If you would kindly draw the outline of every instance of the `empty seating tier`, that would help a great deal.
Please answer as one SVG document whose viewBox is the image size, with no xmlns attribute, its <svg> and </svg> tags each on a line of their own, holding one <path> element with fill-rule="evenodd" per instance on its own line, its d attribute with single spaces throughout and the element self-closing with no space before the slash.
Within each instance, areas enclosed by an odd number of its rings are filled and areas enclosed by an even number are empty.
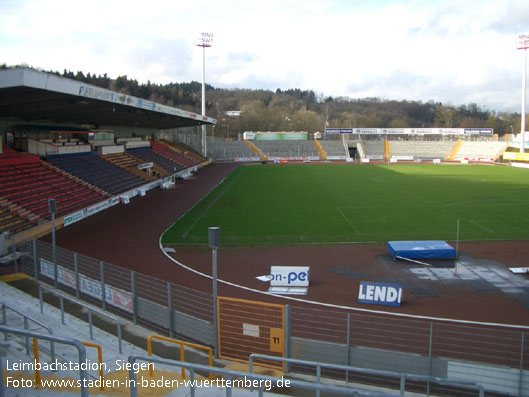
<svg viewBox="0 0 529 397">
<path fill-rule="evenodd" d="M 92 154 L 53 156 L 48 156 L 48 161 L 55 166 L 113 195 L 118 195 L 126 191 L 131 190 L 144 184 L 145 180 L 107 161 L 96 153 Z"/>
<path fill-rule="evenodd" d="M 302 141 L 294 141 L 280 140 L 278 141 L 254 141 L 254 144 L 264 153 L 271 157 L 284 157 L 288 158 L 311 157 L 318 157 L 319 155 L 318 151 L 313 142 L 308 140 Z"/>
<path fill-rule="evenodd" d="M 390 141 L 391 156 L 411 156 L 416 159 L 445 159 L 450 153 L 456 142 L 452 141 L 418 141 L 409 140 L 405 141 Z"/>
<path fill-rule="evenodd" d="M 192 167 L 201 163 L 196 159 L 178 152 L 175 150 L 163 144 L 152 142 L 152 150 L 157 153 L 174 161 L 179 164 L 184 168 Z"/>
<path fill-rule="evenodd" d="M 327 156 L 347 156 L 348 153 L 346 152 L 344 144 L 340 141 L 320 140 L 319 142 L 322 147 L 327 154 Z"/>
<path fill-rule="evenodd" d="M 180 164 L 156 152 L 149 148 L 138 148 L 136 149 L 128 149 L 128 153 L 141 160 L 147 162 L 153 162 L 165 170 L 170 173 L 175 173 L 185 168 Z"/>
<path fill-rule="evenodd" d="M 85 185 L 81 184 L 75 180 L 58 172 L 37 157 L 27 156 L 26 161 L 0 165 L 0 199 L 4 199 L 3 206 L 13 203 L 37 216 L 42 220 L 51 218 L 48 207 L 48 199 L 52 198 L 56 199 L 57 211 L 56 216 L 62 216 L 101 201 L 105 198 L 102 194 Z"/>
<path fill-rule="evenodd" d="M 139 166 L 145 162 L 125 152 L 123 153 L 109 154 L 104 156 L 104 159 L 115 165 L 128 171 L 140 177 L 146 181 L 153 181 L 157 179 L 150 171 L 150 167 L 148 167 L 140 170 Z"/>
<path fill-rule="evenodd" d="M 122 168 L 126 169 L 131 167 L 135 167 L 143 162 L 126 153 L 119 153 L 115 154 L 104 155 L 104 159 Z"/>
<path fill-rule="evenodd" d="M 384 155 L 384 141 L 380 140 L 363 140 L 363 144 L 365 149 L 365 153 L 367 157 L 367 158 L 382 159 L 383 159 Z"/>
<path fill-rule="evenodd" d="M 506 147 L 506 142 L 484 141 L 463 141 L 455 157 L 455 160 L 470 159 L 496 159 L 502 154 Z"/>
<path fill-rule="evenodd" d="M 5 231 L 9 231 L 13 233 L 19 232 L 34 226 L 38 223 L 38 218 L 31 219 L 27 216 L 19 213 L 9 207 L 9 204 L 7 204 L 7 200 L 3 199 L 4 200 L 0 200 L 0 233 Z"/>
<path fill-rule="evenodd" d="M 159 139 L 155 141 L 166 146 L 172 149 L 177 152 L 193 161 L 194 161 L 195 164 L 199 164 L 204 162 L 207 161 L 205 158 L 200 155 L 189 150 L 179 145 L 164 139 Z"/>
<path fill-rule="evenodd" d="M 243 141 L 225 141 L 220 139 L 208 137 L 207 144 L 207 154 L 211 157 L 216 160 L 228 160 L 240 158 L 252 158 L 257 156 Z"/>
</svg>

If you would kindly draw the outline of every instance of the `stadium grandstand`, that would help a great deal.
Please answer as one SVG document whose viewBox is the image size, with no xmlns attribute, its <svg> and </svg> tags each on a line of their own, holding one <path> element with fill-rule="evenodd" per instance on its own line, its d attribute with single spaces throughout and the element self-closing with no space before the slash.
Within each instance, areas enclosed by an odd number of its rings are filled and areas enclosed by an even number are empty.
<svg viewBox="0 0 529 397">
<path fill-rule="evenodd" d="M 361 161 L 365 160 L 378 161 L 430 161 L 435 159 L 445 161 L 495 162 L 501 160 L 502 155 L 509 146 L 509 141 L 502 140 L 490 129 L 433 128 L 413 129 L 328 129 L 323 139 L 314 138 L 315 134 L 295 132 L 244 132 L 241 140 L 229 141 L 208 136 L 208 156 L 218 161 L 234 161 L 241 162 L 265 160 L 276 161 L 315 161 L 322 160 L 345 161 Z"/>
<path fill-rule="evenodd" d="M 214 125 L 214 119 L 53 75 L 29 69 L 15 68 L 0 71 L 0 115 L 1 141 L 0 166 L 1 170 L 0 203 L 2 212 L 0 231 L 8 233 L 12 242 L 23 241 L 30 232 L 36 235 L 49 232 L 50 214 L 47 200 L 55 198 L 59 228 L 72 217 L 79 220 L 101 208 L 124 201 L 155 187 L 161 186 L 167 178 L 187 176 L 207 162 L 205 158 L 169 141 L 158 139 L 161 131 L 167 132 L 186 130 L 189 135 L 198 135 L 197 127 L 205 124 Z"/>
<path fill-rule="evenodd" d="M 340 232 L 358 236 L 365 231 L 355 225 L 355 218 L 387 228 L 386 218 L 396 219 L 406 237 L 410 223 L 399 214 L 390 214 L 388 203 L 405 170 L 422 167 L 418 162 L 456 164 L 497 163 L 509 146 L 489 129 L 418 129 L 335 128 L 316 135 L 305 132 L 245 132 L 237 141 L 208 136 L 204 153 L 200 127 L 216 124 L 212 118 L 34 70 L 19 68 L 0 70 L 0 278 L 2 317 L 0 332 L 5 333 L 0 370 L 5 371 L 0 390 L 17 395 L 24 378 L 27 395 L 118 393 L 136 395 L 136 385 L 122 380 L 140 377 L 149 384 L 139 390 L 146 395 L 179 395 L 173 386 L 161 389 L 155 381 L 177 379 L 184 393 L 194 393 L 181 383 L 186 379 L 244 379 L 257 386 L 253 394 L 246 381 L 232 393 L 243 396 L 269 391 L 286 395 L 357 395 L 529 396 L 529 291 L 527 242 L 521 238 L 514 241 L 465 241 L 433 263 L 425 258 L 439 241 L 405 241 L 411 256 L 389 255 L 380 241 L 363 240 L 289 244 L 274 244 L 270 235 L 254 244 L 222 246 L 209 234 L 209 244 L 168 243 L 164 239 L 174 222 L 198 214 L 178 237 L 189 238 L 195 226 L 207 236 L 202 222 L 218 203 L 222 210 L 238 209 L 251 200 L 250 226 L 241 232 L 249 236 L 263 218 L 273 218 L 284 200 L 285 180 L 281 180 L 279 193 L 261 206 L 255 197 L 263 194 L 272 178 L 286 169 L 332 172 L 354 170 L 357 174 L 345 183 L 335 174 L 318 177 L 305 194 L 317 196 L 321 208 L 326 188 L 343 201 L 320 219 L 324 226 L 338 221 Z M 104 377 L 95 369 L 15 373 L 6 363 L 99 362 L 108 364 Z M 416 195 L 425 178 L 407 188 L 403 198 L 414 208 L 454 211 L 457 205 L 480 207 L 472 201 L 443 202 L 435 207 Z M 289 214 L 267 234 L 287 235 L 289 220 L 318 218 L 319 214 L 301 207 L 303 193 L 297 191 Z M 44 389 L 43 381 L 55 379 L 91 380 L 90 387 Z M 352 194 L 367 193 L 363 201 L 373 200 L 381 190 L 384 198 L 382 210 L 371 210 L 364 202 L 353 201 Z M 496 220 L 473 218 L 468 222 L 484 233 L 492 233 Z M 146 363 L 153 361 L 155 372 L 126 370 L 118 363 Z M 253 171 L 268 172 L 242 188 L 236 184 Z M 223 384 L 199 395 L 230 395 L 232 388 Z M 483 176 L 471 177 L 468 183 L 493 185 Z M 282 285 L 283 278 L 301 282 L 294 287 Z M 101 390 L 103 377 L 115 389 Z M 242 193 L 254 190 L 257 195 L 248 200 Z M 503 206 L 499 197 L 485 204 Z M 221 257 L 218 276 L 216 270 L 217 248 Z M 480 169 L 511 169 L 506 167 L 474 166 Z M 298 183 L 301 174 L 295 174 L 288 184 Z M 442 175 L 437 184 L 456 179 Z M 513 233 L 524 229 L 522 218 Z M 269 163 L 297 163 L 292 167 Z M 518 205 L 514 198 L 506 204 Z"/>
</svg>

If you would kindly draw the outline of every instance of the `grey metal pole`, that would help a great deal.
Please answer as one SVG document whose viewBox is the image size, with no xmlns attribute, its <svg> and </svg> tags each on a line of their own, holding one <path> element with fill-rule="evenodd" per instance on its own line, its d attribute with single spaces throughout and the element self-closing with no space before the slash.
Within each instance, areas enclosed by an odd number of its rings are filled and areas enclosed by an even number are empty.
<svg viewBox="0 0 529 397">
<path fill-rule="evenodd" d="M 291 310 L 290 305 L 286 304 L 284 313 L 285 317 L 285 328 L 284 333 L 285 331 L 284 340 L 284 354 L 286 358 L 291 358 L 291 338 L 290 340 L 291 332 Z M 285 365 L 285 371 L 286 373 L 290 372 L 290 364 L 288 361 Z"/>
<path fill-rule="evenodd" d="M 351 314 L 347 312 L 347 335 L 346 339 L 347 351 L 347 366 L 351 366 L 351 352 L 350 341 L 351 321 Z M 349 371 L 346 371 L 346 382 L 349 382 Z"/>
<path fill-rule="evenodd" d="M 215 357 L 218 358 L 218 320 L 217 315 L 218 317 L 217 308 L 217 250 L 215 247 L 212 251 L 212 268 L 213 290 L 213 316 L 214 334 L 214 338 L 215 346 L 214 344 Z"/>
<path fill-rule="evenodd" d="M 174 334 L 173 327 L 173 315 L 172 302 L 172 298 L 171 283 L 167 281 L 167 287 L 168 307 L 168 313 L 169 337 L 173 339 L 173 332 Z"/>
<path fill-rule="evenodd" d="M 43 295 L 42 290 L 43 289 L 39 288 L 39 293 L 40 309 L 40 313 L 43 314 Z"/>
<path fill-rule="evenodd" d="M 61 322 L 64 326 L 65 324 L 65 319 L 64 304 L 63 297 L 62 295 L 58 298 L 60 298 L 60 302 L 61 318 Z"/>
<path fill-rule="evenodd" d="M 523 382 L 522 384 L 523 374 L 523 357 L 524 353 L 525 337 L 525 332 L 522 332 L 522 341 L 520 347 L 520 372 L 518 384 L 518 394 L 520 397 L 522 396 Z"/>
<path fill-rule="evenodd" d="M 75 277 L 76 293 L 76 297 L 79 298 L 80 296 L 80 283 L 78 265 L 78 260 L 77 253 L 74 253 L 74 267 Z"/>
<path fill-rule="evenodd" d="M 13 244 L 12 248 L 13 252 L 14 268 L 15 273 L 18 273 L 18 265 L 16 249 L 16 243 L 13 235 Z"/>
<path fill-rule="evenodd" d="M 203 54 L 202 77 L 202 85 L 201 110 L 202 116 L 205 116 L 206 112 L 205 93 L 205 50 L 206 46 L 204 45 L 202 46 L 203 50 Z M 204 123 L 202 126 L 202 135 L 203 145 L 204 157 L 207 157 L 207 146 L 206 131 L 206 127 Z"/>
<path fill-rule="evenodd" d="M 525 131 L 526 127 L 525 125 L 526 103 L 526 82 L 527 58 L 526 53 L 529 46 L 529 35 L 519 35 L 520 43 L 519 49 L 521 49 L 524 51 L 523 56 L 523 62 L 522 85 L 522 90 L 521 113 L 521 140 L 520 153 L 525 153 Z"/>
<path fill-rule="evenodd" d="M 195 377 L 195 370 L 193 369 L 191 369 L 189 370 L 190 374 L 190 380 L 194 385 Z M 195 388 L 193 385 L 190 390 L 190 397 L 195 397 Z M 230 388 L 227 388 L 226 390 L 226 397 L 228 392 L 227 391 Z"/>
<path fill-rule="evenodd" d="M 52 212 L 52 247 L 54 270 L 54 288 L 57 288 L 58 284 L 58 273 L 56 257 L 56 247 L 55 226 L 55 212 Z"/>
<path fill-rule="evenodd" d="M 400 380 L 400 396 L 404 397 L 405 395 L 405 391 L 406 377 L 403 375 L 401 375 Z"/>
<path fill-rule="evenodd" d="M 7 325 L 7 318 L 6 307 L 3 303 L 2 308 L 2 313 L 3 325 Z M 7 341 L 8 339 L 8 334 L 6 333 L 4 333 L 4 340 Z M 0 360 L 1 362 L 1 357 Z M 1 375 L 0 377 L 1 379 Z"/>
<path fill-rule="evenodd" d="M 89 331 L 90 335 L 90 339 L 93 340 L 93 326 L 92 313 L 89 309 L 88 313 Z"/>
<path fill-rule="evenodd" d="M 317 383 L 320 384 L 321 382 L 321 368 L 320 364 L 318 364 L 316 365 L 316 369 Z M 316 391 L 316 397 L 320 397 L 320 391 L 318 388 Z"/>
<path fill-rule="evenodd" d="M 428 352 L 429 365 L 428 376 L 432 377 L 432 362 L 433 364 L 432 355 L 433 335 L 433 322 L 431 322 L 430 325 L 429 346 L 429 354 Z M 430 380 L 428 380 L 427 385 L 427 396 L 431 395 L 430 394 Z"/>
<path fill-rule="evenodd" d="M 34 238 L 32 241 L 33 254 L 34 266 L 34 274 L 35 280 L 38 280 L 38 264 L 36 250 L 36 241 Z"/>
<path fill-rule="evenodd" d="M 136 303 L 135 284 L 135 272 L 131 270 L 131 289 L 132 301 L 133 323 L 137 325 L 137 307 Z"/>
<path fill-rule="evenodd" d="M 119 319 L 119 318 L 116 319 L 117 325 L 118 344 L 119 350 L 119 354 L 123 354 L 122 345 L 122 338 L 121 323 Z"/>
<path fill-rule="evenodd" d="M 202 82 L 201 105 L 201 113 L 203 117 L 206 113 L 205 90 L 205 47 L 211 47 L 213 38 L 213 34 L 209 33 L 201 33 L 199 40 L 195 45 L 202 47 Z M 201 142 L 201 149 L 203 153 L 204 157 L 207 157 L 206 128 L 205 124 L 202 125 Z"/>
<path fill-rule="evenodd" d="M 102 261 L 100 261 L 100 268 L 101 288 L 101 295 L 102 309 L 105 310 L 106 308 L 106 301 L 105 290 L 104 271 L 104 262 Z"/>
<path fill-rule="evenodd" d="M 217 298 L 217 250 L 220 246 L 220 227 L 208 227 L 208 240 L 209 246 L 212 250 L 212 271 L 213 309 L 214 340 L 214 346 L 215 358 L 218 358 L 219 353 L 218 350 L 219 343 L 218 339 Z"/>
<path fill-rule="evenodd" d="M 29 355 L 30 353 L 30 345 L 29 336 L 26 336 L 25 338 L 26 354 Z M 28 319 L 25 315 L 24 317 L 24 329 L 27 330 L 29 329 Z"/>
</svg>

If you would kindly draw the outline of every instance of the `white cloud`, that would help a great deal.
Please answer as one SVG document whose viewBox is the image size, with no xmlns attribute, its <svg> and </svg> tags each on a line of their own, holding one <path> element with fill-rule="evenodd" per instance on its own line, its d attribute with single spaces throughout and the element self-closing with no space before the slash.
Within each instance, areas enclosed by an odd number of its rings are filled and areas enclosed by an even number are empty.
<svg viewBox="0 0 529 397">
<path fill-rule="evenodd" d="M 390 99 L 433 100 L 458 104 L 484 101 L 496 109 L 519 111 L 522 57 L 515 45 L 517 35 L 522 34 L 529 16 L 529 5 L 526 1 L 468 0 L 425 1 L 413 0 L 367 2 L 363 1 L 271 0 L 264 2 L 198 0 L 193 2 L 95 0 L 76 5 L 64 0 L 0 1 L 2 11 L 0 18 L 0 62 L 10 64 L 27 63 L 33 66 L 56 70 L 65 69 L 116 76 L 125 74 L 142 82 L 163 82 L 201 80 L 202 49 L 192 45 L 200 31 L 214 32 L 213 46 L 206 49 L 206 79 L 213 86 L 263 89 L 290 88 L 312 89 L 325 95 L 358 97 L 373 96 Z"/>
</svg>

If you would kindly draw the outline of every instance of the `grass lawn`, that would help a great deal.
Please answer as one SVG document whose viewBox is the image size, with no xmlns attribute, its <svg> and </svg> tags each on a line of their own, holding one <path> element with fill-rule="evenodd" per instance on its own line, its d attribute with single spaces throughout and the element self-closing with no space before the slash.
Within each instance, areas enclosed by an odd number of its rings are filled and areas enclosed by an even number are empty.
<svg viewBox="0 0 529 397">
<path fill-rule="evenodd" d="M 470 165 L 321 165 L 260 165 L 240 167 L 172 226 L 162 237 L 163 244 L 207 244 L 209 226 L 221 227 L 221 244 L 368 242 L 384 242 L 390 240 L 426 240 L 431 239 L 456 240 L 457 220 L 460 219 L 460 240 L 468 240 L 529 238 L 529 170 L 498 166 Z"/>
</svg>

